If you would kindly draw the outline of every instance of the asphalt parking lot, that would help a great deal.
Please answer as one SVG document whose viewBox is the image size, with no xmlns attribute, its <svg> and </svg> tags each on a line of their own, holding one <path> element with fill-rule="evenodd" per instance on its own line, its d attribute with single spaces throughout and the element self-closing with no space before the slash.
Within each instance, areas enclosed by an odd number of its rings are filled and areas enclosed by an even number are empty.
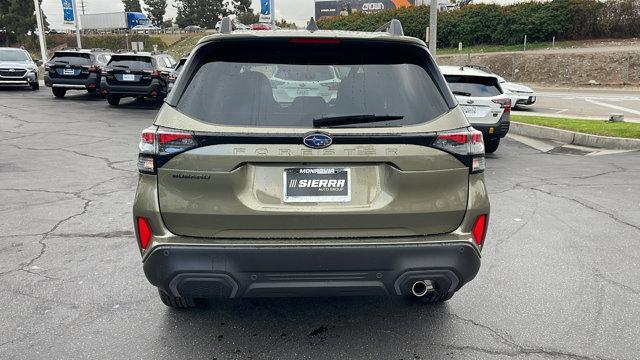
<svg viewBox="0 0 640 360">
<path fill-rule="evenodd" d="M 612 113 L 623 114 L 626 121 L 635 122 L 640 122 L 640 91 L 636 89 L 606 89 L 600 88 L 582 89 L 545 88 L 532 86 L 536 92 L 537 101 L 534 105 L 517 107 L 515 114 L 542 115 L 605 119 Z"/>
<path fill-rule="evenodd" d="M 139 131 L 151 124 L 158 109 L 149 104 L 130 102 L 114 110 L 99 98 L 73 94 L 62 100 L 54 99 L 47 88 L 38 92 L 0 89 L 0 328 L 0 359 L 511 359 L 637 359 L 640 352 L 640 167 L 638 151 L 590 157 L 560 149 L 544 153 L 508 138 L 488 162 L 486 176 L 492 203 L 492 216 L 480 274 L 444 305 L 431 306 L 390 298 L 265 299 L 217 302 L 208 308 L 191 311 L 173 311 L 165 307 L 145 279 L 132 229 L 131 209 L 137 178 L 136 165 Z"/>
</svg>

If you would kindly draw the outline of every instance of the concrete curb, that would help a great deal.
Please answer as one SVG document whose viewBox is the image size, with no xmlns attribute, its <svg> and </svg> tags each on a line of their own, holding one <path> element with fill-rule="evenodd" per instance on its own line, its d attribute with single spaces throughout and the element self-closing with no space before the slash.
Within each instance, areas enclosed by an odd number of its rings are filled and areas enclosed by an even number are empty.
<svg viewBox="0 0 640 360">
<path fill-rule="evenodd" d="M 640 139 L 631 139 L 612 137 L 600 136 L 574 132 L 565 130 L 535 125 L 527 124 L 511 121 L 510 132 L 519 135 L 541 139 L 547 139 L 569 144 L 598 148 L 624 150 L 636 150 L 640 149 Z"/>
</svg>

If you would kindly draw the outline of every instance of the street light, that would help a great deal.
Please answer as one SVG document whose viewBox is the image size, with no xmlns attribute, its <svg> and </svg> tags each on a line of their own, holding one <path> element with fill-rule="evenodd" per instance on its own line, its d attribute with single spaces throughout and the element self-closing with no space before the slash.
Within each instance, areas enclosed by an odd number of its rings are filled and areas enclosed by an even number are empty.
<svg viewBox="0 0 640 360">
<path fill-rule="evenodd" d="M 39 1 L 38 0 L 34 0 L 34 6 L 37 24 L 39 35 L 39 39 L 41 55 L 43 63 L 48 61 L 46 41 L 42 17 L 42 14 Z"/>
</svg>

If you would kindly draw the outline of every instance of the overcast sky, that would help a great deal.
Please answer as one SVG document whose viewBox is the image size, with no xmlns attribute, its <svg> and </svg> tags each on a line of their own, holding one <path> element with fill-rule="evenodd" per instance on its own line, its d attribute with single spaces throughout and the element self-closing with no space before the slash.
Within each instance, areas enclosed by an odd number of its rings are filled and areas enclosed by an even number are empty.
<svg viewBox="0 0 640 360">
<path fill-rule="evenodd" d="M 314 0 L 276 0 L 276 17 L 279 19 L 283 18 L 289 21 L 294 21 L 300 25 L 306 24 L 306 20 L 314 15 Z M 120 0 L 77 0 L 78 11 L 81 12 L 80 7 L 81 1 L 84 1 L 85 9 L 85 13 L 98 13 L 123 11 L 124 8 Z M 63 25 L 61 0 L 42 0 L 42 8 L 46 16 L 51 28 L 60 29 L 73 27 L 69 25 Z M 173 6 L 174 0 L 168 0 L 167 13 L 164 18 L 175 18 L 176 11 Z M 254 10 L 259 10 L 260 6 L 259 0 L 252 0 Z"/>
</svg>

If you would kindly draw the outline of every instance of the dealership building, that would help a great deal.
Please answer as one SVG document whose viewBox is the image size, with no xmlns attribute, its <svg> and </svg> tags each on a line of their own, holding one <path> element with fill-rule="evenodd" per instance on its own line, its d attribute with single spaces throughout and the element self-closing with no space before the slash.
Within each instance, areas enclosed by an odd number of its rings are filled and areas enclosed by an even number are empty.
<svg viewBox="0 0 640 360">
<path fill-rule="evenodd" d="M 389 9 L 393 9 L 397 8 L 424 5 L 429 5 L 431 0 L 315 0 L 315 18 L 318 19 L 325 17 L 340 16 L 345 16 L 353 12 L 374 12 Z M 446 11 L 454 6 L 447 1 L 438 0 L 438 6 L 441 11 Z"/>
</svg>

